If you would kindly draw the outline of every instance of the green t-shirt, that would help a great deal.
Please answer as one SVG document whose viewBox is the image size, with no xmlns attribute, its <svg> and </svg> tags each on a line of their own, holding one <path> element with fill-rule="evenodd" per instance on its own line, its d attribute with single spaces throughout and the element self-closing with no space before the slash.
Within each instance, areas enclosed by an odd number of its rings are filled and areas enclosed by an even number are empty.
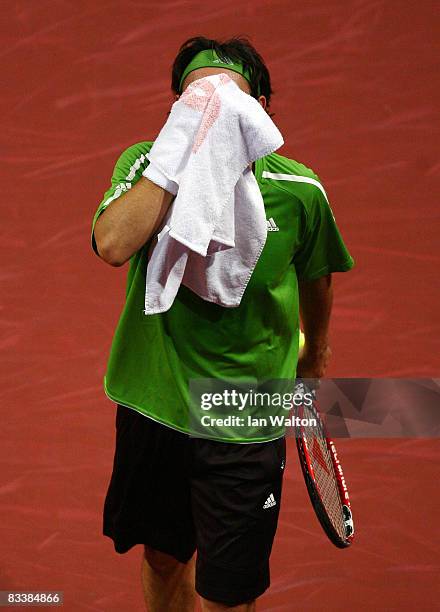
<svg viewBox="0 0 440 612">
<path fill-rule="evenodd" d="M 145 285 L 148 243 L 131 257 L 127 276 L 126 299 L 113 339 L 104 380 L 104 388 L 108 397 L 115 402 L 128 406 L 165 425 L 195 435 L 200 435 L 199 423 L 195 426 L 189 386 L 196 379 L 264 381 L 274 379 L 294 379 L 296 371 L 299 333 L 299 311 L 297 279 L 315 279 L 333 272 L 350 270 L 354 264 L 338 230 L 326 195 L 317 175 L 304 165 L 273 152 L 255 162 L 255 175 L 263 197 L 268 225 L 267 240 L 238 308 L 227 308 L 204 300 L 184 286 L 180 287 L 172 306 L 167 312 L 148 316 L 144 314 Z M 140 142 L 126 149 L 116 163 L 111 182 L 94 216 L 92 226 L 92 247 L 98 255 L 93 232 L 96 220 L 109 204 L 133 186 L 149 163 L 146 156 L 153 142 Z M 267 426 L 224 427 L 221 434 L 207 427 L 206 436 L 233 442 L 253 442 L 271 440 L 284 435 L 284 425 L 270 422 Z M 286 414 L 281 407 L 278 414 Z"/>
</svg>

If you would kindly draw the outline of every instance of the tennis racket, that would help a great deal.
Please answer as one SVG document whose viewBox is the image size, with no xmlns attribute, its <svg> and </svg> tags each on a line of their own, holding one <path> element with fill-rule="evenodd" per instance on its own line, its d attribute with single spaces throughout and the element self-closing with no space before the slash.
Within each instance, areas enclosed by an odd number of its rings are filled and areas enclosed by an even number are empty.
<svg viewBox="0 0 440 612">
<path fill-rule="evenodd" d="M 343 473 L 334 442 L 329 438 L 323 421 L 320 415 L 316 399 L 316 391 L 309 388 L 302 380 L 298 379 L 295 386 L 295 393 L 300 393 L 304 399 L 299 406 L 295 406 L 295 430 L 296 440 L 302 471 L 313 508 L 325 532 L 333 544 L 340 548 L 348 547 L 352 542 L 354 534 L 354 526 L 347 485 Z"/>
</svg>

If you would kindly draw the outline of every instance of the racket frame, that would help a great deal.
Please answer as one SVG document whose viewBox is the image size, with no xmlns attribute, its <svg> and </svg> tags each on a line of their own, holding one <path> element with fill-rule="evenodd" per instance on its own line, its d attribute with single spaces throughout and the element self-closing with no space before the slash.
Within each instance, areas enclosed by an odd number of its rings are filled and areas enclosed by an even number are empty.
<svg viewBox="0 0 440 612">
<path fill-rule="evenodd" d="M 304 426 L 299 424 L 295 426 L 296 443 L 303 475 L 311 502 L 320 523 L 331 542 L 338 548 L 346 548 L 350 546 L 353 540 L 354 534 L 354 528 L 351 507 L 348 490 L 343 471 L 334 442 L 329 436 L 324 422 L 321 417 L 314 396 L 313 407 L 314 411 L 319 422 L 319 426 L 322 430 L 326 446 L 329 451 L 332 463 L 333 470 L 344 514 L 344 521 L 347 531 L 346 539 L 342 539 L 334 527 L 323 504 L 316 482 L 314 471 L 311 463 L 309 450 L 304 432 Z M 301 412 L 302 404 L 295 408 L 296 415 L 301 419 L 303 418 Z M 304 390 L 308 389 L 302 382 Z"/>
</svg>

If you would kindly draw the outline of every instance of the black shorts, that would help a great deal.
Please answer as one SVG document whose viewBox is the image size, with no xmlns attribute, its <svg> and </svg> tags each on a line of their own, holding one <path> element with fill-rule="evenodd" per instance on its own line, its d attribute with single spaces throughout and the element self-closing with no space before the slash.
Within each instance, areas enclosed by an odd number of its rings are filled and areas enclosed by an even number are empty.
<svg viewBox="0 0 440 612">
<path fill-rule="evenodd" d="M 261 443 L 237 444 L 194 438 L 160 424 L 132 409 L 118 405 L 116 416 L 116 446 L 113 471 L 104 506 L 103 534 L 113 539 L 116 552 L 124 553 L 137 544 L 143 544 L 172 556 L 185 564 L 197 549 L 196 572 L 196 590 L 203 598 L 233 606 L 255 599 L 267 589 L 270 583 L 269 558 L 277 526 L 285 461 L 285 438 Z"/>
</svg>

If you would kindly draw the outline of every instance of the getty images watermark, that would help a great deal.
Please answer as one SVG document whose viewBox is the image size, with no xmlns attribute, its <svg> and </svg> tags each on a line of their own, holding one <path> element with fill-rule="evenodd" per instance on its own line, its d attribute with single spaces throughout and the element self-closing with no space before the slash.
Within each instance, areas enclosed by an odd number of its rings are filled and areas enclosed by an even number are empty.
<svg viewBox="0 0 440 612">
<path fill-rule="evenodd" d="M 313 402 L 325 424 L 330 436 L 336 438 L 427 438 L 440 437 L 440 379 L 368 378 L 303 380 L 303 387 L 298 387 L 298 380 L 281 379 L 266 381 L 249 380 L 231 381 L 210 378 L 190 380 L 190 391 L 189 428 L 192 435 L 227 441 L 261 441 L 282 436 L 297 436 L 301 426 L 316 426 L 309 420 L 313 412 L 306 409 Z M 309 417 L 306 424 L 301 422 L 300 418 Z"/>
<path fill-rule="evenodd" d="M 200 409 L 205 412 L 212 411 L 219 407 L 229 409 L 231 413 L 221 417 L 216 414 L 202 414 L 200 418 L 202 426 L 207 427 L 216 425 L 223 426 L 251 427 L 256 426 L 265 427 L 269 425 L 290 427 L 297 426 L 316 426 L 316 418 L 302 418 L 292 413 L 292 409 L 301 406 L 311 406 L 313 402 L 313 395 L 311 391 L 296 390 L 290 393 L 264 392 L 251 389 L 247 391 L 240 391 L 233 388 L 215 392 L 205 392 L 200 395 Z M 279 414 L 278 408 L 283 409 L 288 414 Z M 261 413 L 256 416 L 257 409 Z M 277 409 L 271 413 L 271 409 Z"/>
<path fill-rule="evenodd" d="M 285 435 L 287 429 L 292 431 L 302 426 L 316 427 L 316 419 L 298 413 L 297 408 L 311 406 L 313 402 L 313 393 L 309 390 L 298 386 L 294 380 L 280 379 L 265 381 L 249 380 L 231 381 L 207 378 L 190 381 L 191 404 L 189 428 L 193 435 L 227 441 L 231 440 L 241 442 L 273 439 Z"/>
</svg>

